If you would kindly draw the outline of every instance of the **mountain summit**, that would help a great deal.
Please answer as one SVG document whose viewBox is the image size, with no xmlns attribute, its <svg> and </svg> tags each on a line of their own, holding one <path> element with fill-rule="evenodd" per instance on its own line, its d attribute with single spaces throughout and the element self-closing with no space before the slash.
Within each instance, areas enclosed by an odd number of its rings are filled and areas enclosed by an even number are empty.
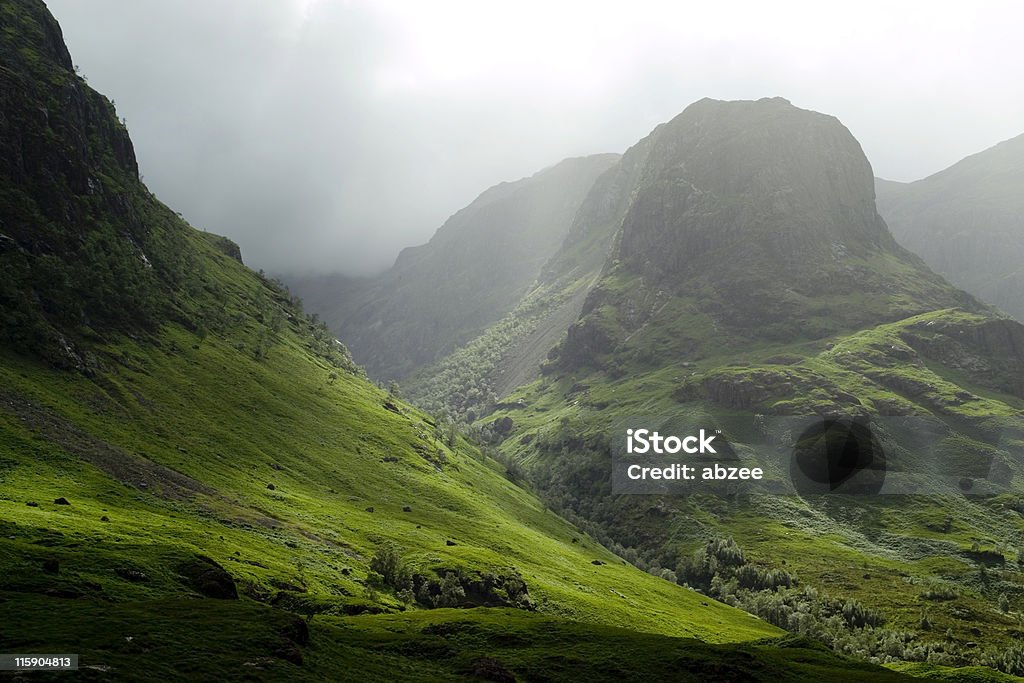
<svg viewBox="0 0 1024 683">
<path fill-rule="evenodd" d="M 656 131 L 634 201 L 624 220 L 619 257 L 632 266 L 671 276 L 699 269 L 709 259 L 719 265 L 736 264 L 742 268 L 754 259 L 809 287 L 834 286 L 832 280 L 844 270 L 819 266 L 854 257 L 868 257 L 895 244 L 875 210 L 871 168 L 856 140 L 836 118 L 795 107 L 783 98 L 727 102 L 704 98 Z"/>
</svg>

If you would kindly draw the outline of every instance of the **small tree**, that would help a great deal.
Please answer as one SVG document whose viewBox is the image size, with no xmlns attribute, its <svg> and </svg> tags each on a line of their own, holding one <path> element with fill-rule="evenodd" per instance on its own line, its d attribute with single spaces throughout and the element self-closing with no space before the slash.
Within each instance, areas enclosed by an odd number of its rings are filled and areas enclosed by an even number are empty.
<svg viewBox="0 0 1024 683">
<path fill-rule="evenodd" d="M 373 572 L 379 575 L 383 584 L 398 591 L 411 590 L 412 586 L 412 580 L 411 573 L 405 562 L 400 549 L 392 543 L 386 543 L 380 547 L 372 558 L 370 563 L 371 577 Z"/>
<path fill-rule="evenodd" d="M 459 605 L 465 597 L 465 592 L 457 575 L 451 571 L 446 573 L 440 584 L 440 594 L 434 598 L 434 603 L 435 607 L 455 607 Z"/>
<path fill-rule="evenodd" d="M 1000 593 L 998 605 L 1001 612 L 1006 613 L 1010 611 L 1010 604 L 1007 595 L 1004 593 Z"/>
<path fill-rule="evenodd" d="M 397 381 L 392 380 L 388 383 L 387 388 L 388 394 L 392 397 L 396 399 L 401 399 L 401 390 L 399 385 Z"/>
</svg>

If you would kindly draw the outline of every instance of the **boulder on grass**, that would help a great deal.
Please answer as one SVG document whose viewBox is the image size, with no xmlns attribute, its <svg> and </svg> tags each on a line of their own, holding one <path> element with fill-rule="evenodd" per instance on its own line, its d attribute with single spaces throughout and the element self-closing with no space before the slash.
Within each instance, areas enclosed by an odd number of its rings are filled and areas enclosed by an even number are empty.
<svg viewBox="0 0 1024 683">
<path fill-rule="evenodd" d="M 231 575 L 220 565 L 210 558 L 198 554 L 195 558 L 180 565 L 178 570 L 189 586 L 205 597 L 220 599 L 238 599 L 237 587 Z"/>
</svg>

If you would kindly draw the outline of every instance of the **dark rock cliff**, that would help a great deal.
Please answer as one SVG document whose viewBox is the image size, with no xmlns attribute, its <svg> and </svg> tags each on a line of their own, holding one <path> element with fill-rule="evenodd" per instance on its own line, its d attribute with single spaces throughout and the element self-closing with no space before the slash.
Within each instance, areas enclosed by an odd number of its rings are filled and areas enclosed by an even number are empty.
<svg viewBox="0 0 1024 683">
<path fill-rule="evenodd" d="M 706 99 L 694 104 L 657 131 L 641 179 L 640 187 L 625 218 L 619 257 L 634 267 L 670 276 L 700 267 L 707 258 L 738 261 L 749 258 L 779 266 L 794 274 L 807 275 L 818 262 L 860 255 L 877 248 L 892 248 L 894 243 L 875 209 L 872 170 L 855 138 L 833 117 L 800 109 L 779 97 L 751 102 L 723 102 Z"/>
</svg>

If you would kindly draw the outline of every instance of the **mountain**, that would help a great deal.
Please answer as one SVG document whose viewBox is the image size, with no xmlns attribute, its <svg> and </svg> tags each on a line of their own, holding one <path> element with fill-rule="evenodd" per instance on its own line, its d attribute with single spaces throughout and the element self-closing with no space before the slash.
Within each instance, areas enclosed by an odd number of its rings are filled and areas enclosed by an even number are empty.
<svg viewBox="0 0 1024 683">
<path fill-rule="evenodd" d="M 954 670 L 968 623 L 984 626 L 984 663 L 1010 670 L 1017 662 L 1014 648 L 988 652 L 1014 638 L 1012 616 L 987 612 L 993 590 L 1020 595 L 1012 570 L 996 562 L 991 546 L 924 563 L 928 572 L 952 574 L 983 559 L 993 568 L 930 617 L 939 631 L 954 617 L 944 651 L 929 637 L 879 627 L 878 601 L 897 600 L 897 610 L 917 611 L 918 565 L 897 553 L 873 556 L 885 535 L 857 536 L 828 519 L 851 521 L 851 526 L 934 523 L 943 542 L 1014 529 L 1014 499 L 969 503 L 945 526 L 942 507 L 921 506 L 881 520 L 879 511 L 805 506 L 737 510 L 713 503 L 686 510 L 601 496 L 573 505 L 555 495 L 603 485 L 586 477 L 597 453 L 595 398 L 628 383 L 636 398 L 678 407 L 676 395 L 638 383 L 667 384 L 652 371 L 611 380 L 615 347 L 575 367 L 562 354 L 518 401 L 487 419 L 510 418 L 498 452 L 372 385 L 333 335 L 278 284 L 245 267 L 236 244 L 190 227 L 154 197 L 140 181 L 130 140 L 111 103 L 76 76 L 56 22 L 39 0 L 0 0 L 0 459 L 0 650 L 24 653 L 75 652 L 85 680 L 620 680 L 624 678 L 750 680 L 906 680 L 906 674 L 999 679 L 990 669 Z M 852 333 L 819 359 L 807 345 L 800 365 L 847 385 L 859 362 L 895 354 L 907 361 L 912 342 L 952 367 L 912 365 L 913 373 L 949 372 L 927 395 L 941 399 L 960 371 L 988 382 L 948 411 L 1010 406 L 1013 374 L 984 363 L 1012 363 L 1016 329 L 967 299 L 971 311 L 942 310 Z M 607 290 L 617 260 L 600 257 L 622 231 L 618 217 L 632 206 L 626 188 L 649 164 L 635 153 L 632 165 L 600 175 L 617 199 L 576 214 L 603 217 L 570 232 L 538 276 L 538 285 L 601 278 L 587 299 Z M 714 577 L 702 595 L 679 585 L 666 556 L 650 561 L 728 525 L 750 549 L 745 556 L 733 541 L 709 539 L 697 552 Z M 900 264 L 895 280 L 938 300 L 961 296 L 889 247 L 883 235 L 877 249 Z M 589 535 L 521 486 L 527 474 L 516 456 L 536 438 L 529 468 L 549 498 L 594 533 Z M 760 590 L 748 602 L 742 590 L 767 580 L 781 604 Z M 788 570 L 769 569 L 781 549 L 793 560 Z M 944 595 L 953 579 L 936 580 L 928 595 Z M 557 440 L 565 472 L 550 469 Z M 808 637 L 784 635 L 779 617 Z M 907 301 L 878 306 L 892 315 Z M 622 515 L 601 520 L 617 504 Z"/>
<path fill-rule="evenodd" d="M 649 333 L 665 332 L 687 315 L 690 325 L 674 337 L 686 349 L 685 339 L 737 346 L 754 341 L 788 342 L 820 338 L 864 324 L 895 320 L 934 309 L 959 306 L 977 309 L 977 304 L 942 281 L 894 241 L 874 207 L 871 169 L 854 137 L 832 117 L 801 110 L 779 98 L 726 104 L 704 99 L 656 131 L 645 144 L 651 148 L 633 191 L 606 274 L 588 299 L 584 315 L 571 330 L 562 352 L 570 364 L 596 361 L 628 336 L 634 353 L 662 361 L 656 350 L 641 347 Z M 715 331 L 701 340 L 699 331 Z"/>
<path fill-rule="evenodd" d="M 873 172 L 856 139 L 837 119 L 775 99 L 737 102 L 701 100 L 652 132 L 600 178 L 581 205 L 567 239 L 546 265 L 542 279 L 514 313 L 407 385 L 415 401 L 462 417 L 503 456 L 519 463 L 547 503 L 635 565 L 751 611 L 785 629 L 822 639 L 837 651 L 891 663 L 983 664 L 1022 673 L 1015 611 L 1024 588 L 1021 477 L 1024 466 L 1024 327 L 958 289 L 897 243 L 875 208 Z M 611 460 L 625 426 L 656 428 L 674 421 L 727 420 L 730 450 L 755 459 L 768 475 L 765 486 L 745 493 L 743 486 L 696 495 L 615 495 Z M 869 425 L 884 447 L 886 469 L 919 495 L 845 496 L 796 495 L 789 465 L 796 436 L 789 428 L 811 418 L 843 418 Z M 500 342 L 530 322 L 528 304 L 549 295 L 544 283 L 573 278 L 573 249 L 600 244 L 586 253 L 604 255 L 589 281 L 578 313 L 565 332 L 540 355 L 546 358 L 531 379 L 514 389 L 465 401 L 475 367 L 491 374 L 518 344 Z"/>
<path fill-rule="evenodd" d="M 618 680 L 633 671 L 653 678 L 709 676 L 751 680 L 904 679 L 899 673 L 834 655 L 810 640 L 794 638 L 740 610 L 635 569 L 553 512 L 512 480 L 517 476 L 451 428 L 372 385 L 339 342 L 276 283 L 244 267 L 236 244 L 192 228 L 155 198 L 139 179 L 131 141 L 111 103 L 76 75 L 56 21 L 38 0 L 0 1 L 0 287 L 0 650 L 23 653 L 74 652 L 84 680 L 579 680 Z"/>
<path fill-rule="evenodd" d="M 1024 258 L 1024 201 L 1019 190 L 1024 184 L 1024 134 L 964 159 L 945 170 L 913 183 L 900 183 L 877 179 L 878 208 L 898 240 L 919 255 L 933 268 L 959 286 L 1004 310 L 1020 320 L 1024 320 L 1024 273 L 1021 263 Z"/>
<path fill-rule="evenodd" d="M 581 200 L 597 177 L 617 160 L 617 155 L 603 154 L 566 160 L 525 179 L 495 185 L 449 219 L 426 244 L 402 251 L 392 268 L 376 278 L 358 281 L 343 277 L 286 278 L 290 288 L 298 294 L 335 330 L 344 330 L 344 337 L 354 356 L 376 379 L 402 379 L 478 335 L 483 329 L 510 311 L 535 281 L 543 264 L 564 238 Z"/>
</svg>

